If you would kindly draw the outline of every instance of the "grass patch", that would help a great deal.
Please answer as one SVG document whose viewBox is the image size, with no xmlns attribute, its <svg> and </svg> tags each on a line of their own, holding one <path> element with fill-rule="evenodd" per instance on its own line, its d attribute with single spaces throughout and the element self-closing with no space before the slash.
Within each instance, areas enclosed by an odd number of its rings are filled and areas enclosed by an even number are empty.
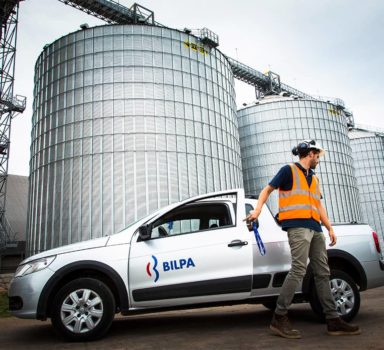
<svg viewBox="0 0 384 350">
<path fill-rule="evenodd" d="M 6 292 L 0 292 L 0 317 L 7 317 L 11 316 L 8 309 L 8 297 Z"/>
</svg>

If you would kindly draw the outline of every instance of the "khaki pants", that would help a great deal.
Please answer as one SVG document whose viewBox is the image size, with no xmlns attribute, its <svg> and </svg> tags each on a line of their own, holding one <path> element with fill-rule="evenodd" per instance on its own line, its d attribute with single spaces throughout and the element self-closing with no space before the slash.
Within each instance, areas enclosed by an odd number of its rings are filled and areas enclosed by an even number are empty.
<svg viewBox="0 0 384 350">
<path fill-rule="evenodd" d="M 305 228 L 288 228 L 288 238 L 291 251 L 292 262 L 291 269 L 284 282 L 277 303 L 275 313 L 281 315 L 287 314 L 288 309 L 292 302 L 295 292 L 301 284 L 306 272 L 308 257 L 312 266 L 317 293 L 325 315 L 327 319 L 338 317 L 335 303 L 331 293 L 329 282 L 330 273 L 325 244 L 325 238 L 323 233 Z"/>
</svg>

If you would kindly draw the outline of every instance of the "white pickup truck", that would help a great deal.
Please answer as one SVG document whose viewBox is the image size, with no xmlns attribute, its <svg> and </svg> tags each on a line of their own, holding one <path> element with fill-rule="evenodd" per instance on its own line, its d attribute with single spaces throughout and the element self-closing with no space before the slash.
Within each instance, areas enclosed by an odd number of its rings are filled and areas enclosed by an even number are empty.
<svg viewBox="0 0 384 350">
<path fill-rule="evenodd" d="M 254 208 L 257 200 L 245 198 L 243 189 L 236 189 L 199 196 L 164 208 L 134 223 L 122 231 L 113 235 L 50 250 L 28 258 L 21 263 L 16 272 L 9 289 L 10 310 L 13 315 L 22 318 L 51 319 L 54 328 L 66 338 L 80 341 L 99 338 L 107 332 L 116 313 L 127 314 L 141 312 L 150 312 L 180 308 L 243 303 L 261 303 L 269 308 L 273 307 L 285 277 L 290 268 L 290 252 L 286 234 L 278 225 L 266 206 L 259 217 L 258 228 L 266 249 L 266 254 L 262 255 L 257 244 L 254 231 L 249 229 L 243 220 L 248 212 Z M 360 291 L 384 285 L 384 261 L 377 236 L 367 224 L 335 225 L 335 231 L 338 237 L 337 245 L 328 249 L 329 261 L 332 272 L 330 284 L 341 316 L 349 320 L 355 316 L 360 307 Z M 317 300 L 310 265 L 307 274 L 294 302 L 310 302 L 314 311 L 321 316 L 321 308 Z"/>
</svg>

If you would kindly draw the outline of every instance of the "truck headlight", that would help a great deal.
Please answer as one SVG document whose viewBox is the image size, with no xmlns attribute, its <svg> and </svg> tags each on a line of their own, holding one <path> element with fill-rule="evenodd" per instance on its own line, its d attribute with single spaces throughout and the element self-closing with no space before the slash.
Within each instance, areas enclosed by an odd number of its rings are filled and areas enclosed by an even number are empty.
<svg viewBox="0 0 384 350">
<path fill-rule="evenodd" d="M 38 271 L 42 270 L 46 268 L 55 260 L 56 256 L 51 256 L 49 257 L 43 258 L 33 261 L 27 263 L 19 266 L 16 271 L 14 278 L 21 277 Z"/>
</svg>

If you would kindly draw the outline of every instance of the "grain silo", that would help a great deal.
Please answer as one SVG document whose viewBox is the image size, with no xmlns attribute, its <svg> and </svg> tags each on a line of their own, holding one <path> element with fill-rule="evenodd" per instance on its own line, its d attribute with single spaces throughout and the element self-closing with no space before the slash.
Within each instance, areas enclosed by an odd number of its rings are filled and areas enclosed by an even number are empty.
<svg viewBox="0 0 384 350">
<path fill-rule="evenodd" d="M 131 222 L 160 207 L 197 194 L 242 186 L 241 162 L 234 94 L 234 80 L 230 66 L 225 56 L 214 47 L 205 44 L 195 36 L 177 30 L 151 25 L 108 25 L 83 30 L 67 35 L 46 46 L 37 61 L 35 68 L 34 108 L 31 152 L 28 245 L 28 254 L 70 243 L 113 233 L 123 228 Z"/>
<path fill-rule="evenodd" d="M 384 133 L 360 129 L 352 129 L 349 133 L 352 149 L 352 155 L 354 160 L 354 164 L 360 200 L 363 220 L 367 222 L 379 233 L 382 240 L 384 236 L 384 219 L 383 215 L 384 211 Z"/>
<path fill-rule="evenodd" d="M 240 140 L 242 157 L 244 184 L 246 192 L 258 194 L 284 164 L 298 161 L 297 157 L 292 156 L 291 149 L 300 141 L 306 139 L 314 139 L 322 145 L 327 151 L 316 171 L 319 175 L 323 197 L 323 202 L 326 207 L 330 220 L 335 223 L 347 223 L 360 220 L 360 212 L 356 180 L 354 176 L 347 124 L 343 109 L 331 103 L 317 100 L 278 96 L 269 96 L 257 101 L 255 105 L 248 106 L 238 111 Z M 278 210 L 276 190 L 272 196 L 269 203 L 273 213 L 276 214 Z"/>
</svg>

